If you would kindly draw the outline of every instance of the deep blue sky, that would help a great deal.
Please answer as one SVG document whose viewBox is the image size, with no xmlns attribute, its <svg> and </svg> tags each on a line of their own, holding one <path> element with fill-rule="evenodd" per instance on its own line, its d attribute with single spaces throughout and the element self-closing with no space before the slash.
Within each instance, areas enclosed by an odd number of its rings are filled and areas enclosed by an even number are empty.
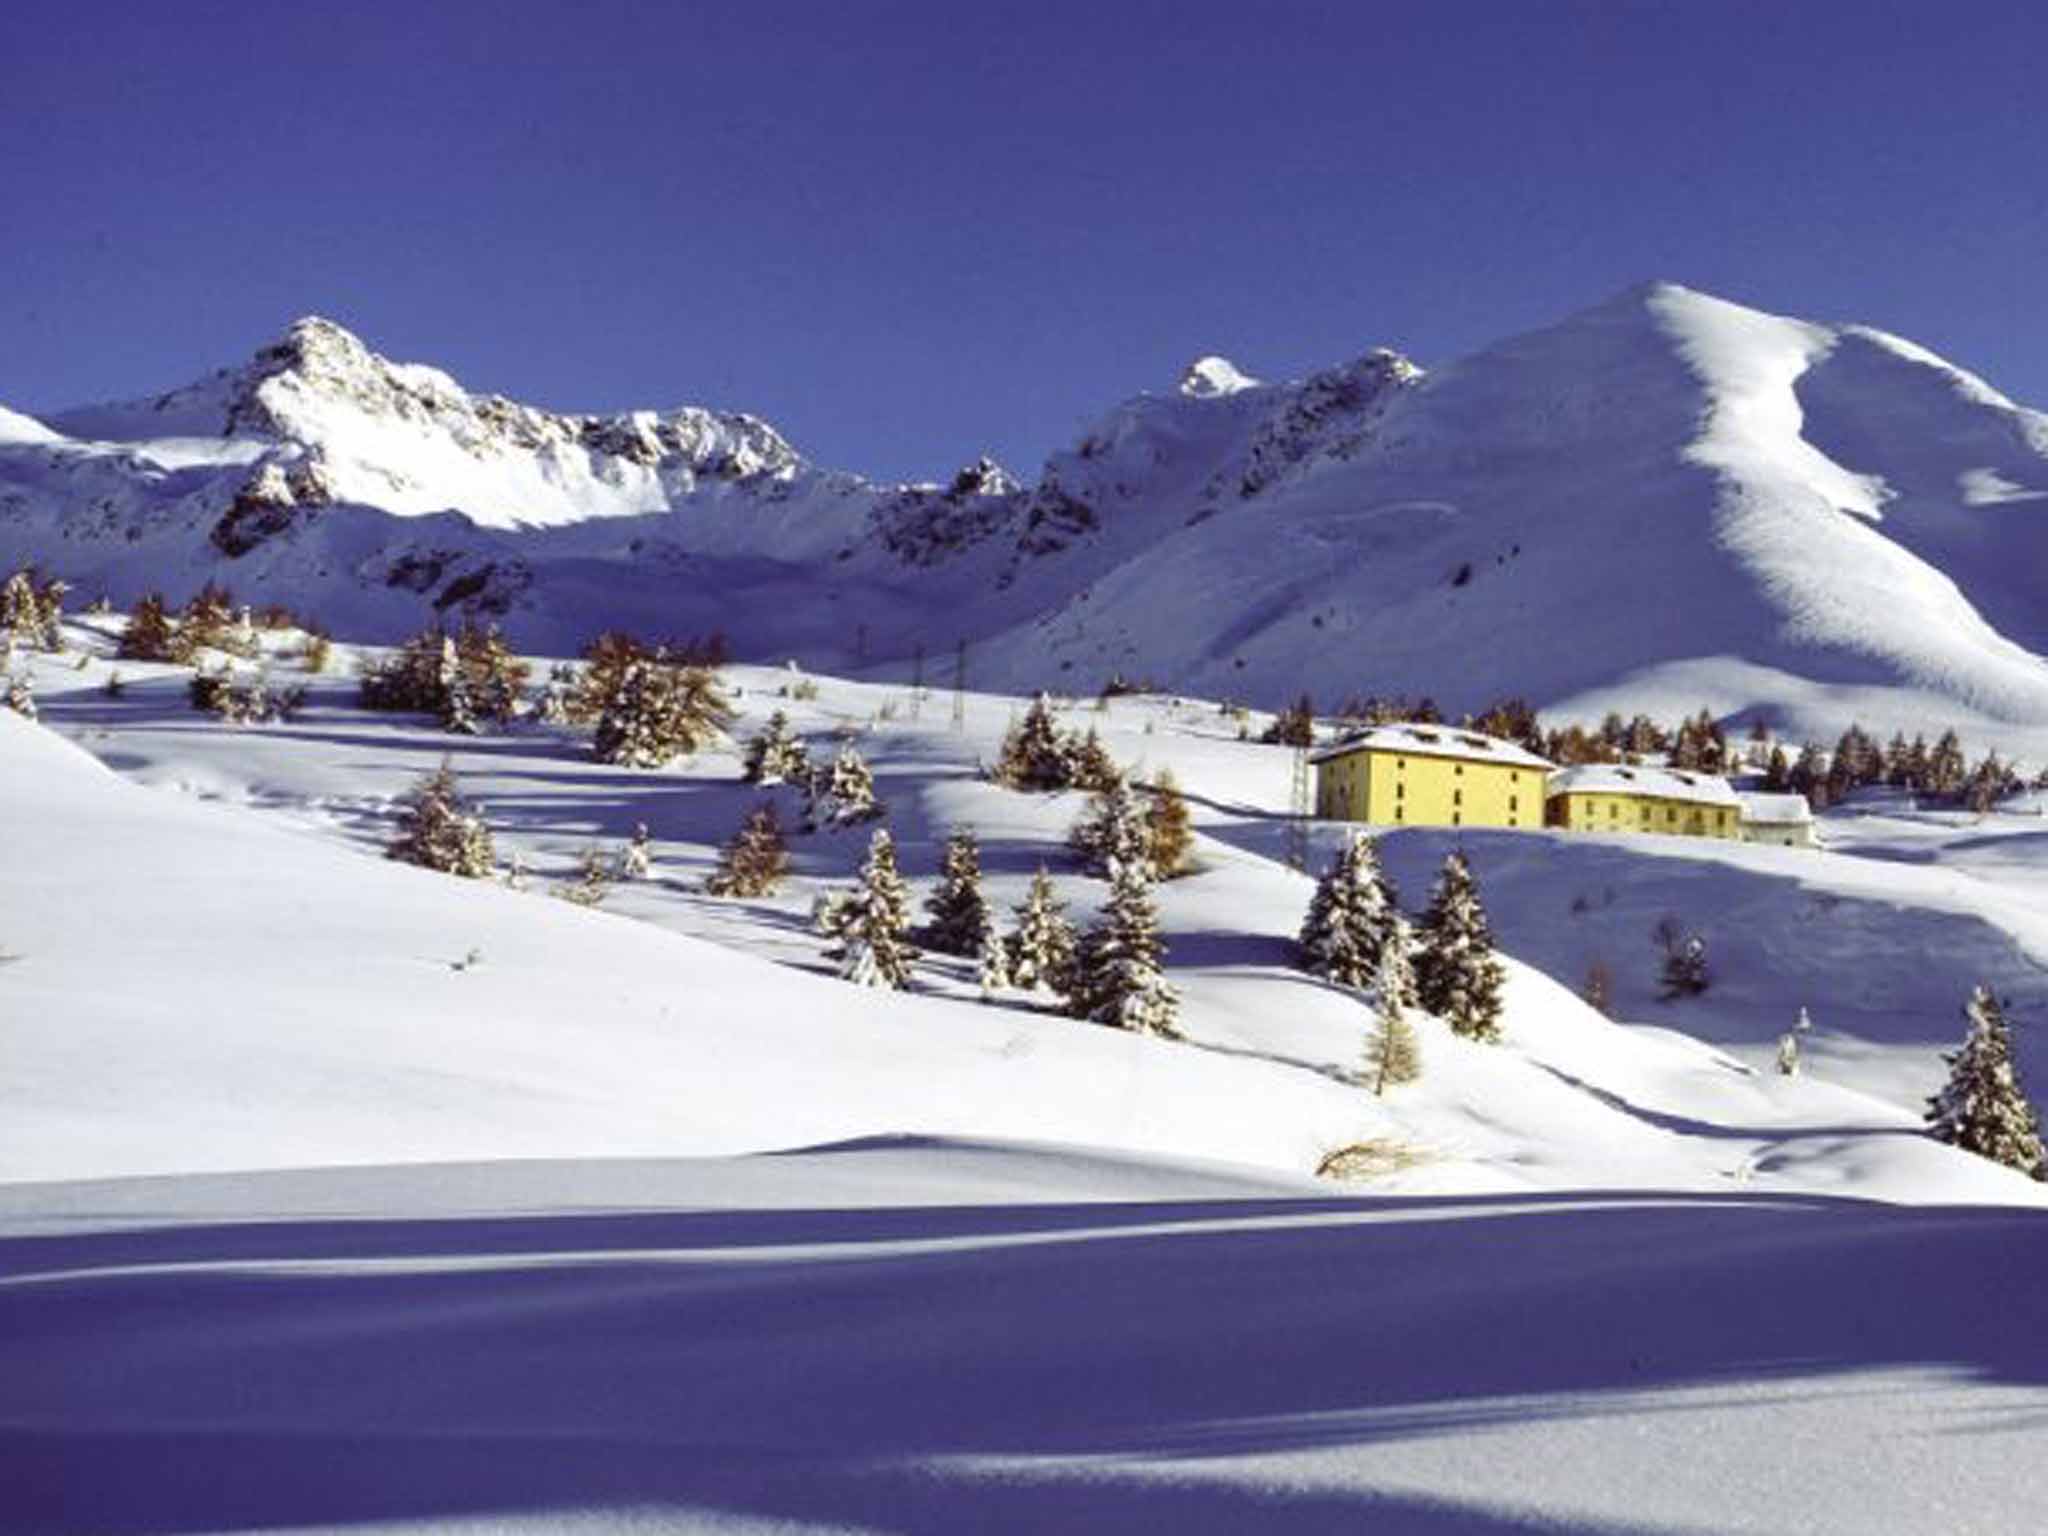
<svg viewBox="0 0 2048 1536">
<path fill-rule="evenodd" d="M 699 403 L 762 412 L 819 461 L 884 476 L 940 476 L 986 447 L 1023 472 L 1121 396 L 1170 386 L 1189 357 L 1216 349 L 1261 376 L 1291 376 L 1387 343 L 1434 363 L 1658 275 L 1810 319 L 1862 319 L 1914 337 L 2027 401 L 2048 406 L 2048 7 L 1920 3 L 1396 4 L 728 4 L 97 4 L 10 0 L 0 36 L 0 141 L 8 155 L 0 228 L 0 399 L 34 409 L 164 388 L 246 354 L 304 311 L 330 314 L 391 356 L 439 363 L 469 385 L 567 409 Z"/>
</svg>

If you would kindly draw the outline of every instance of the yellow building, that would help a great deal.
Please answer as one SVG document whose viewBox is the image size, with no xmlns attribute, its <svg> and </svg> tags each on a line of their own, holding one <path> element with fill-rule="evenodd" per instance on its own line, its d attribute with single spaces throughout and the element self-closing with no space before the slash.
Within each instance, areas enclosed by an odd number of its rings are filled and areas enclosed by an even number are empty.
<svg viewBox="0 0 2048 1536">
<path fill-rule="evenodd" d="M 1543 824 L 1548 761 L 1511 742 L 1449 727 L 1403 723 L 1370 727 L 1312 755 L 1316 770 L 1316 813 L 1320 818 L 1393 825 L 1537 828 Z"/>
<path fill-rule="evenodd" d="M 1742 835 L 1741 801 L 1723 778 L 1709 774 L 1655 767 L 1596 764 L 1565 768 L 1550 776 L 1546 810 L 1546 825 L 1576 831 L 1664 834 L 1739 839 Z"/>
</svg>

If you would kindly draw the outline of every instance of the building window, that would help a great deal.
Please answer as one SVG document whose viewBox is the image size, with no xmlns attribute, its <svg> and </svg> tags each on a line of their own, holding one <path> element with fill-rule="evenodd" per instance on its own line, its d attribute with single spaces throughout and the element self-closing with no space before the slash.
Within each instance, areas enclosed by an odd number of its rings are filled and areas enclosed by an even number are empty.
<svg viewBox="0 0 2048 1536">
<path fill-rule="evenodd" d="M 1454 789 L 1453 794 L 1453 802 L 1454 806 L 1462 806 L 1462 789 Z"/>
<path fill-rule="evenodd" d="M 1400 821 L 1404 819 L 1404 807 L 1397 804 L 1395 808 L 1395 820 Z"/>
<path fill-rule="evenodd" d="M 1512 816 L 1518 809 L 1518 797 L 1511 794 L 1509 800 L 1509 811 Z"/>
<path fill-rule="evenodd" d="M 1462 817 L 1460 811 L 1454 810 L 1451 819 L 1453 825 L 1460 825 Z"/>
<path fill-rule="evenodd" d="M 1462 776 L 1463 768 L 1463 763 L 1456 763 L 1454 766 L 1454 775 Z"/>
<path fill-rule="evenodd" d="M 1395 791 L 1396 799 L 1399 800 L 1403 798 L 1405 794 L 1405 784 L 1397 782 L 1395 786 Z"/>
</svg>

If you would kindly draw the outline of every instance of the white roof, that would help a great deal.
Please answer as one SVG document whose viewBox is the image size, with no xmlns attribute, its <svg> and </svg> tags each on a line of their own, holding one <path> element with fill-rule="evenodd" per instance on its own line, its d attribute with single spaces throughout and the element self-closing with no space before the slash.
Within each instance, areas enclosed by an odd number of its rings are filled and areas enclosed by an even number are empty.
<svg viewBox="0 0 2048 1536">
<path fill-rule="evenodd" d="M 1563 768 L 1551 776 L 1547 794 L 1602 792 L 1685 801 L 1734 809 L 1740 802 L 1726 780 L 1715 775 L 1686 770 L 1614 764 L 1589 764 Z"/>
<path fill-rule="evenodd" d="M 1394 752 L 1409 755 L 1430 756 L 1548 770 L 1552 764 L 1515 743 L 1479 733 L 1443 725 L 1403 723 L 1390 723 L 1355 731 L 1333 745 L 1311 754 L 1311 760 L 1318 763 L 1362 751 Z"/>
<path fill-rule="evenodd" d="M 1812 821 L 1811 808 L 1805 796 L 1797 793 L 1783 794 L 1744 794 L 1740 796 L 1744 821 L 1761 824 L 1803 824 Z"/>
</svg>

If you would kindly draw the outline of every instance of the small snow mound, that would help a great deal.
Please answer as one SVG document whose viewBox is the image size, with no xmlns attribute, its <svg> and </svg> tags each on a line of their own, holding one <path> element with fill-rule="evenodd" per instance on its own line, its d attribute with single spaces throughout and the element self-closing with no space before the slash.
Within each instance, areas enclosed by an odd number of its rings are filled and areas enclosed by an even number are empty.
<svg viewBox="0 0 2048 1536">
<path fill-rule="evenodd" d="M 1230 396 L 1258 386 L 1260 381 L 1242 372 L 1228 359 L 1215 355 L 1206 355 L 1190 363 L 1184 371 L 1177 389 L 1183 397 L 1210 398 Z"/>
</svg>

